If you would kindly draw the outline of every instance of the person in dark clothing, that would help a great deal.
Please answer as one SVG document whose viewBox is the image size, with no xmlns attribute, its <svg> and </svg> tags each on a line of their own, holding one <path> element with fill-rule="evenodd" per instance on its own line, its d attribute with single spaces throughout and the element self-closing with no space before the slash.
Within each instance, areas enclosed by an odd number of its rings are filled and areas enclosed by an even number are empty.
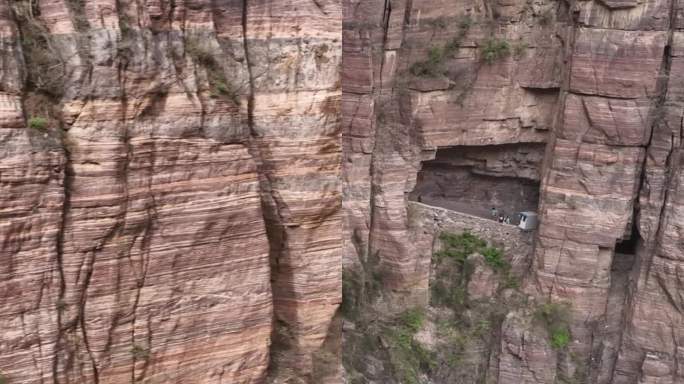
<svg viewBox="0 0 684 384">
<path fill-rule="evenodd" d="M 504 216 L 502 215 L 500 215 L 498 221 L 500 222 L 498 223 L 503 223 L 504 221 Z"/>
</svg>

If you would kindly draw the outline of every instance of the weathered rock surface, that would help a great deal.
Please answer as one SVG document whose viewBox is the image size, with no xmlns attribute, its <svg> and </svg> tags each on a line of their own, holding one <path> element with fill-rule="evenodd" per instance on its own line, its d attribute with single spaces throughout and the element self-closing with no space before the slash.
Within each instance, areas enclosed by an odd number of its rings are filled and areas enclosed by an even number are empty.
<svg viewBox="0 0 684 384">
<path fill-rule="evenodd" d="M 681 212 L 682 62 L 681 4 L 675 1 L 582 1 L 560 2 L 380 1 L 354 2 L 345 2 L 344 53 L 343 75 L 344 161 L 346 224 L 345 269 L 367 273 L 382 272 L 385 292 L 366 307 L 395 310 L 429 301 L 430 242 L 413 237 L 427 225 L 424 216 L 409 216 L 410 199 L 482 216 L 473 206 L 504 208 L 519 205 L 512 195 L 491 192 L 517 178 L 540 180 L 538 210 L 542 222 L 535 236 L 534 252 L 508 254 L 530 268 L 522 290 L 536 299 L 570 302 L 570 341 L 552 349 L 544 335 L 530 329 L 528 309 L 510 312 L 499 331 L 501 344 L 491 345 L 488 379 L 501 383 L 546 383 L 566 381 L 582 383 L 684 383 L 681 366 L 684 317 L 681 296 Z M 527 161 L 511 155 L 511 148 L 546 146 L 544 161 Z M 461 215 L 456 230 L 477 227 L 478 218 Z M 488 176 L 487 182 L 474 182 L 473 174 Z"/>
<path fill-rule="evenodd" d="M 340 301 L 341 259 L 339 106 L 340 100 L 338 65 L 341 55 L 341 5 L 332 1 L 217 1 L 166 2 L 168 1 L 0 1 L 0 179 L 0 257 L 0 324 L 4 330 L 0 346 L 0 372 L 10 383 L 122 383 L 136 381 L 166 383 L 248 383 L 274 381 L 338 382 L 339 328 L 332 319 Z"/>
</svg>

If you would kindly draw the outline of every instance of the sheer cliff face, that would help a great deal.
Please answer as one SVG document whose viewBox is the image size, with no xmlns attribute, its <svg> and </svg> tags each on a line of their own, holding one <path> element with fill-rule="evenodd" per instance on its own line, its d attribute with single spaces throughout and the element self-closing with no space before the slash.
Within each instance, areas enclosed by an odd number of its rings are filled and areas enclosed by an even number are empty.
<svg viewBox="0 0 684 384">
<path fill-rule="evenodd" d="M 2 340 L 0 344 L 0 372 L 11 383 L 120 383 L 137 381 L 165 383 L 251 383 L 264 381 L 269 372 L 273 380 L 335 378 L 336 350 L 332 318 L 340 301 L 341 261 L 340 252 L 339 121 L 341 38 L 341 5 L 333 1 L 67 1 L 63 0 L 15 1 L 0 1 L 0 215 L 0 291 Z"/>
<path fill-rule="evenodd" d="M 477 377 L 500 383 L 679 383 L 684 381 L 684 302 L 682 298 L 682 178 L 680 174 L 682 125 L 682 44 L 681 5 L 676 1 L 513 1 L 351 1 L 345 1 L 343 63 L 343 165 L 347 240 L 344 246 L 344 264 L 350 276 L 363 276 L 361 286 L 380 276 L 384 291 L 366 306 L 394 310 L 428 303 L 434 240 L 439 230 L 471 228 L 485 235 L 495 233 L 464 217 L 455 223 L 438 210 L 425 215 L 426 207 L 410 200 L 462 211 L 484 201 L 493 201 L 499 208 L 520 203 L 497 199 L 496 178 L 509 189 L 513 178 L 540 182 L 538 207 L 541 223 L 533 248 L 506 247 L 515 268 L 528 272 L 521 289 L 530 299 L 570 302 L 571 341 L 564 351 L 557 351 L 535 333 L 522 310 L 509 312 L 497 329 Z M 361 373 L 378 381 L 378 364 Z M 463 185 L 482 185 L 494 193 L 478 195 L 482 190 Z"/>
<path fill-rule="evenodd" d="M 680 0 L 496 1 L 463 0 L 0 0 L 0 329 L 0 378 L 13 383 L 340 383 L 529 383 L 672 384 L 684 382 L 684 205 L 681 145 L 684 116 L 684 17 Z M 467 230 L 501 248 L 511 268 L 494 270 L 483 255 L 464 256 L 462 268 L 433 258 L 445 246 L 438 234 Z M 505 215 L 536 209 L 542 224 L 531 234 L 477 216 L 489 215 L 492 206 Z M 411 307 L 427 308 L 426 323 L 398 324 L 395 315 Z M 396 355 L 396 324 L 402 342 L 422 357 Z M 343 286 L 347 295 L 344 333 L 337 312 Z M 569 340 L 554 339 L 552 320 L 561 322 Z M 455 287 L 450 308 L 434 293 Z M 343 333 L 346 377 L 338 364 Z"/>
<path fill-rule="evenodd" d="M 563 11 L 557 2 L 514 3 L 506 4 L 460 1 L 347 1 L 345 7 L 343 70 L 343 132 L 345 188 L 345 208 L 351 240 L 345 244 L 345 264 L 353 266 L 367 256 L 379 256 L 378 262 L 391 296 L 415 302 L 425 302 L 429 256 L 406 240 L 409 232 L 407 197 L 410 192 L 420 190 L 416 183 L 421 164 L 436 158 L 462 165 L 482 164 L 478 173 L 540 181 L 541 162 L 558 103 L 562 76 L 566 23 L 556 22 L 556 14 Z M 482 56 L 482 47 L 488 41 L 495 45 L 499 42 L 507 43 L 506 53 L 487 62 Z M 505 152 L 531 154 L 537 164 L 530 168 L 514 156 L 498 155 Z M 469 160 L 459 153 L 474 147 L 473 154 L 487 149 L 493 156 Z"/>
</svg>

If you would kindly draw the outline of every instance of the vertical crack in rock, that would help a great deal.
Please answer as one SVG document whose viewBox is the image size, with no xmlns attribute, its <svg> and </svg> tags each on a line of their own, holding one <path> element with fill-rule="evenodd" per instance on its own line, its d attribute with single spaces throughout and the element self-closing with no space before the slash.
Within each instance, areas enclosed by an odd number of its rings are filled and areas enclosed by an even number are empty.
<svg viewBox="0 0 684 384">
<path fill-rule="evenodd" d="M 68 216 L 70 211 L 71 193 L 71 183 L 73 176 L 73 172 L 68 148 L 64 145 L 63 147 L 65 160 L 63 184 L 63 202 L 61 214 L 61 220 L 58 229 L 56 247 L 56 258 L 59 275 L 59 287 L 58 302 L 56 303 L 57 311 L 56 338 L 54 344 L 54 351 L 52 369 L 53 380 L 58 384 L 60 383 L 59 376 L 59 371 L 60 357 L 63 351 L 62 337 L 64 328 L 63 321 L 63 306 L 65 302 L 66 286 L 64 271 L 64 248 L 66 232 L 65 232 L 68 221 Z"/>
<path fill-rule="evenodd" d="M 268 238 L 270 266 L 270 282 L 273 300 L 271 305 L 275 307 L 275 298 L 278 293 L 274 291 L 274 281 L 278 278 L 277 271 L 280 254 L 286 241 L 287 232 L 279 226 L 283 222 L 277 205 L 272 195 L 271 181 L 270 176 L 264 168 L 264 159 L 261 149 L 260 136 L 256 129 L 254 119 L 255 97 L 256 89 L 250 50 L 248 31 L 248 11 L 249 4 L 248 0 L 243 0 L 241 20 L 244 56 L 248 79 L 247 110 L 246 122 L 249 132 L 248 150 L 256 164 L 259 181 L 262 214 L 266 225 L 266 234 Z M 273 314 L 270 344 L 269 348 L 270 354 L 268 374 L 272 376 L 275 372 L 277 362 L 275 352 L 280 346 L 275 343 L 277 335 L 279 331 L 278 327 L 287 327 L 281 322 L 276 320 L 275 310 Z M 277 222 L 273 223 L 274 218 Z"/>
<path fill-rule="evenodd" d="M 382 45 L 380 69 L 379 75 L 380 77 L 380 85 L 382 88 L 383 82 L 383 77 L 385 62 L 385 56 L 387 47 L 387 43 L 389 27 L 390 20 L 392 13 L 392 4 L 391 0 L 385 0 L 382 24 L 383 22 L 383 38 Z"/>
<path fill-rule="evenodd" d="M 254 127 L 254 115 L 255 89 L 254 78 L 249 49 L 248 28 L 248 0 L 243 0 L 242 5 L 242 14 L 241 19 L 243 43 L 243 48 L 245 55 L 245 62 L 248 75 L 248 85 L 249 89 L 247 101 L 247 125 L 253 138 L 257 136 Z M 261 159 L 261 157 L 257 157 L 254 159 Z"/>
<path fill-rule="evenodd" d="M 618 366 L 632 346 L 633 336 L 629 336 L 636 306 L 640 305 L 637 296 L 645 289 L 650 278 L 652 263 L 663 240 L 663 232 L 668 215 L 666 211 L 673 182 L 677 180 L 673 155 L 676 141 L 674 137 L 669 137 L 669 147 L 664 159 L 663 191 L 660 196 L 654 196 L 656 191 L 652 190 L 653 164 L 660 155 L 662 138 L 654 139 L 655 135 L 662 136 L 661 130 L 671 129 L 668 119 L 670 81 L 671 81 L 673 34 L 675 22 L 675 2 L 671 0 L 669 10 L 667 36 L 657 80 L 657 96 L 651 110 L 652 120 L 644 158 L 640 165 L 639 181 L 634 191 L 634 208 L 631 220 L 631 238 L 616 245 L 611 274 L 611 285 L 606 310 L 606 333 L 602 333 L 601 348 L 596 350 L 592 358 L 592 379 L 599 384 L 606 384 L 615 382 L 626 368 Z M 655 228 L 648 223 L 656 213 Z M 673 353 L 676 362 L 676 342 L 673 338 L 675 349 Z M 674 333 L 674 326 L 670 325 L 670 329 Z M 661 288 L 667 295 L 667 288 Z"/>
<path fill-rule="evenodd" d="M 655 112 L 656 117 L 652 126 L 647 147 L 647 152 L 642 167 L 642 174 L 641 176 L 645 183 L 640 186 L 636 199 L 641 194 L 641 190 L 645 187 L 648 153 L 648 151 L 654 143 L 654 136 L 659 126 L 670 127 L 667 118 L 668 98 L 669 84 L 671 80 L 670 75 L 672 64 L 672 48 L 674 43 L 673 38 L 676 20 L 678 12 L 675 0 L 670 0 L 668 31 L 667 40 L 659 73 L 659 92 Z M 651 260 L 662 237 L 662 232 L 667 214 L 665 214 L 672 182 L 676 173 L 676 168 L 673 163 L 673 154 L 679 150 L 675 146 L 676 141 L 673 133 L 670 140 L 670 147 L 665 159 L 665 169 L 664 194 L 661 202 L 658 216 L 659 220 L 651 238 L 647 239 L 647 254 L 649 260 L 645 260 L 646 264 L 646 281 L 650 275 Z M 635 264 L 641 264 L 640 260 Z"/>
<path fill-rule="evenodd" d="M 79 307 L 78 318 L 84 345 L 92 366 L 94 383 L 99 383 L 99 377 L 97 363 L 92 350 L 91 349 L 87 332 L 87 328 L 85 319 L 86 315 L 86 303 L 88 295 L 88 290 L 95 265 L 96 253 L 95 250 L 91 252 L 91 256 L 87 262 L 88 264 L 84 281 L 80 290 L 81 298 L 79 302 Z"/>
</svg>

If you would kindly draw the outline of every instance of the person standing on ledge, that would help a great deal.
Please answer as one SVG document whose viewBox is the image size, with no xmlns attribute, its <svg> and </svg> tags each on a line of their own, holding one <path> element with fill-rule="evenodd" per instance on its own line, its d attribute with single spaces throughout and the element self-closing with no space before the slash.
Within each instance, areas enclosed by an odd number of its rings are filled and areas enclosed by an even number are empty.
<svg viewBox="0 0 684 384">
<path fill-rule="evenodd" d="M 494 207 L 492 207 L 490 211 L 491 213 L 492 218 L 495 220 L 497 219 L 498 213 L 496 208 Z"/>
</svg>

